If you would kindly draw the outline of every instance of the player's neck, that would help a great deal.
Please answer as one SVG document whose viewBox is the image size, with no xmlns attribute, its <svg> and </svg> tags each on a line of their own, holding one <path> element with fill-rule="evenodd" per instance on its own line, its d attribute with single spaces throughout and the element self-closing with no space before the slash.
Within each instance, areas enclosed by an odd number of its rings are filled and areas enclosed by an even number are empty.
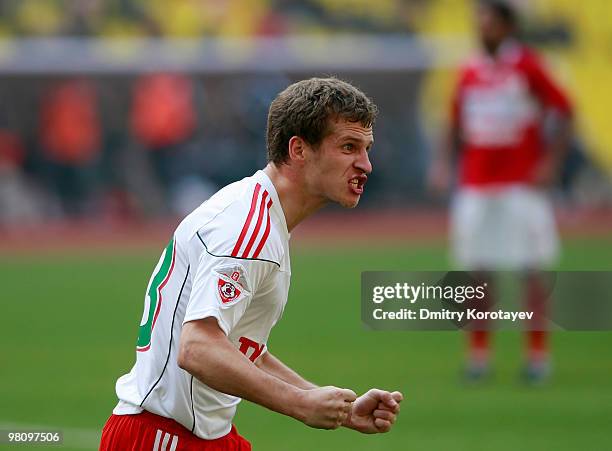
<svg viewBox="0 0 612 451">
<path fill-rule="evenodd" d="M 278 167 L 271 162 L 263 170 L 272 182 L 278 195 L 287 225 L 289 233 L 301 222 L 309 216 L 324 206 L 326 202 L 318 198 L 313 198 L 307 195 L 302 188 L 304 182 L 299 179 L 299 175 L 287 167 Z"/>
<path fill-rule="evenodd" d="M 514 46 L 516 42 L 515 38 L 510 35 L 496 42 L 483 43 L 483 48 L 486 54 L 493 59 L 497 59 L 501 55 L 508 49 Z"/>
</svg>

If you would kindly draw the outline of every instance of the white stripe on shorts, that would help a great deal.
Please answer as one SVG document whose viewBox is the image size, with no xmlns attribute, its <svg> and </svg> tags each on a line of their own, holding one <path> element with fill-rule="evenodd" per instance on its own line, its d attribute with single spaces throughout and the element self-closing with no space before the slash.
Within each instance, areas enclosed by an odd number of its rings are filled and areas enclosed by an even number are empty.
<svg viewBox="0 0 612 451">
<path fill-rule="evenodd" d="M 167 433 L 165 433 L 164 436 L 160 449 L 160 451 L 167 451 L 167 445 L 171 436 L 171 434 Z"/>
<path fill-rule="evenodd" d="M 172 441 L 170 448 L 170 451 L 176 451 L 176 450 L 178 443 L 178 436 L 174 435 Z"/>
<path fill-rule="evenodd" d="M 156 433 L 155 441 L 153 446 L 152 451 L 158 451 L 162 432 L 159 428 Z"/>
</svg>

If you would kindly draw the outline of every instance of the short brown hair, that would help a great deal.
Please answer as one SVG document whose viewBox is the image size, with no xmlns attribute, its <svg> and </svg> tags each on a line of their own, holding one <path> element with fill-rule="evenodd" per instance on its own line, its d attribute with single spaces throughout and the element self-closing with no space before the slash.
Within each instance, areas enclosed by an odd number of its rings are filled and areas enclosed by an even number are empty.
<svg viewBox="0 0 612 451">
<path fill-rule="evenodd" d="M 350 84 L 336 78 L 312 78 L 294 83 L 278 94 L 271 104 L 268 115 L 267 130 L 267 160 L 279 164 L 287 162 L 289 140 L 294 136 L 299 136 L 311 145 L 317 147 L 329 132 L 328 128 L 329 118 L 340 117 L 353 122 L 359 122 L 365 127 L 371 127 L 374 123 L 377 113 L 377 107 L 364 93 Z"/>
</svg>

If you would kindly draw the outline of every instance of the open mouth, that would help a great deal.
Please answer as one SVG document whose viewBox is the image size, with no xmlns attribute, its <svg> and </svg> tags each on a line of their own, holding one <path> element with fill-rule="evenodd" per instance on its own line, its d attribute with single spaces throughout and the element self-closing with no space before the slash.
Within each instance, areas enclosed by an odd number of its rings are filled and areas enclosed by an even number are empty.
<svg viewBox="0 0 612 451">
<path fill-rule="evenodd" d="M 360 175 L 356 176 L 349 180 L 349 186 L 351 190 L 354 194 L 361 195 L 364 191 L 364 187 L 367 181 L 367 177 L 364 173 L 364 175 Z"/>
</svg>

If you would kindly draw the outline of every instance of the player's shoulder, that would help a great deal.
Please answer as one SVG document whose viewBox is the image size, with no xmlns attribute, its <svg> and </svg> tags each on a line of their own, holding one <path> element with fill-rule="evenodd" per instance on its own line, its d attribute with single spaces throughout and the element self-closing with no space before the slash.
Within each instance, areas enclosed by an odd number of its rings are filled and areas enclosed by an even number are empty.
<svg viewBox="0 0 612 451">
<path fill-rule="evenodd" d="M 259 172 L 254 175 L 229 185 L 219 191 L 192 213 L 183 221 L 186 234 L 195 245 L 202 246 L 204 251 L 214 256 L 235 258 L 245 260 L 256 260 L 273 263 L 279 266 L 284 254 L 283 236 L 278 229 L 277 221 L 273 220 L 271 211 L 277 198 L 272 192 L 271 182 L 266 183 Z"/>
<path fill-rule="evenodd" d="M 469 57 L 461 63 L 458 67 L 458 75 L 459 83 L 462 84 L 469 82 L 473 78 L 478 76 L 478 74 L 484 66 L 485 62 L 480 54 L 474 54 Z"/>
<path fill-rule="evenodd" d="M 537 50 L 525 44 L 520 43 L 516 45 L 515 50 L 516 54 L 516 58 L 520 60 L 539 60 L 540 56 Z"/>
<path fill-rule="evenodd" d="M 535 67 L 539 67 L 541 64 L 541 58 L 536 50 L 523 43 L 516 41 L 507 46 L 504 50 L 503 55 L 503 59 L 509 64 L 513 65 L 519 69 L 525 70 L 529 70 Z"/>
<path fill-rule="evenodd" d="M 474 54 L 470 56 L 459 65 L 459 73 L 466 73 L 472 71 L 478 70 L 483 64 L 483 57 L 479 54 Z"/>
</svg>

